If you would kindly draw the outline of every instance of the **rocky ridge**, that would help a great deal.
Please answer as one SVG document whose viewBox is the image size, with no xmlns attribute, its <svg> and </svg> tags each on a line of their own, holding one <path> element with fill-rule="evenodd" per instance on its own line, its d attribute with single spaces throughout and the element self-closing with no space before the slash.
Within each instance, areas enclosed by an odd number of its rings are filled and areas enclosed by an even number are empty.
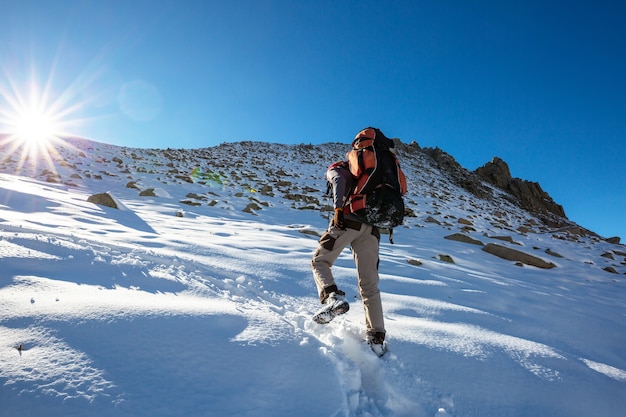
<svg viewBox="0 0 626 417">
<path fill-rule="evenodd" d="M 507 163 L 495 156 L 492 161 L 477 169 L 475 173 L 488 182 L 507 192 L 519 201 L 519 205 L 523 208 L 541 217 L 545 223 L 558 226 L 562 219 L 566 218 L 565 212 L 562 206 L 556 203 L 541 187 L 538 183 L 524 180 L 512 177 Z"/>
<path fill-rule="evenodd" d="M 220 210 L 236 210 L 249 215 L 271 215 L 271 206 L 287 205 L 296 210 L 316 210 L 326 218 L 331 210 L 325 190 L 324 172 L 329 163 L 343 158 L 347 145 L 342 143 L 328 143 L 321 145 L 290 145 L 255 142 L 224 143 L 216 147 L 197 149 L 143 149 L 114 146 L 78 138 L 66 138 L 64 146 L 49 147 L 50 162 L 45 166 L 25 156 L 8 141 L 0 139 L 0 149 L 4 156 L 0 163 L 0 172 L 31 177 L 53 184 L 86 189 L 94 193 L 92 202 L 115 205 L 116 197 L 168 198 L 177 201 L 176 215 L 183 216 L 185 210 L 200 206 L 211 207 L 218 216 Z M 614 239 L 608 242 L 596 234 L 568 220 L 562 207 L 557 204 L 536 184 L 512 178 L 506 164 L 498 158 L 473 173 L 465 169 L 441 149 L 422 148 L 416 143 L 405 144 L 396 139 L 400 159 L 408 180 L 409 191 L 405 199 L 407 208 L 404 229 L 420 228 L 432 224 L 449 230 L 451 239 L 483 246 L 488 253 L 516 262 L 518 266 L 529 265 L 542 268 L 556 267 L 554 263 L 528 253 L 517 241 L 535 233 L 550 234 L 553 238 L 586 245 L 620 243 Z M 626 273 L 626 255 L 621 245 L 603 251 L 602 258 L 595 263 L 607 272 Z M 119 190 L 102 190 L 97 184 L 105 177 L 119 179 Z M 166 195 L 160 184 L 179 184 L 180 195 Z M 531 251 L 541 250 L 552 259 L 561 256 L 547 248 L 537 248 Z M 454 260 L 447 253 L 445 259 Z"/>
</svg>

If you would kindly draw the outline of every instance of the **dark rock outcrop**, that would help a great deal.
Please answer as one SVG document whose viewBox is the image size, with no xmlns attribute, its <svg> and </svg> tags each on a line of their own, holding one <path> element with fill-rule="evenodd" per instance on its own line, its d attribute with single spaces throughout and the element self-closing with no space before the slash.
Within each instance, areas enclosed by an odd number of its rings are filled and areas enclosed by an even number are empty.
<svg viewBox="0 0 626 417">
<path fill-rule="evenodd" d="M 518 201 L 521 207 L 541 217 L 545 220 L 552 215 L 567 219 L 563 207 L 555 202 L 541 187 L 538 183 L 524 180 L 512 177 L 507 163 L 495 156 L 492 161 L 475 170 L 476 174 L 488 182 L 514 196 Z"/>
</svg>

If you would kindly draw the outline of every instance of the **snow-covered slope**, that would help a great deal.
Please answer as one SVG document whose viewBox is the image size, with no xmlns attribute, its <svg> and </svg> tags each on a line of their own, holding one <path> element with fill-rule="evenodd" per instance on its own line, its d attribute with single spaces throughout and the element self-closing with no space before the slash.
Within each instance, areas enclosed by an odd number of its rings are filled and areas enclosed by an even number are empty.
<svg viewBox="0 0 626 417">
<path fill-rule="evenodd" d="M 349 313 L 322 327 L 309 319 L 318 306 L 308 261 L 329 218 L 323 174 L 328 163 L 341 159 L 347 145 L 297 146 L 246 142 L 196 150 L 152 150 L 124 148 L 78 139 L 67 139 L 67 145 L 30 159 L 8 145 L 1 147 L 0 172 L 0 416 L 342 416 L 626 416 L 626 286 L 624 282 L 626 248 L 569 229 L 550 229 L 493 190 L 494 198 L 485 201 L 467 192 L 415 147 L 403 146 L 400 155 L 411 188 L 406 200 L 412 213 L 395 233 L 395 246 L 381 239 L 381 278 L 390 353 L 379 360 L 361 342 L 364 324 L 350 252 L 346 249 L 333 271 L 353 303 Z M 482 250 L 491 243 L 543 259 L 555 267 L 545 269 L 502 259 Z M 109 192 L 119 204 L 119 210 L 87 202 L 92 194 Z M 482 244 L 465 243 L 447 238 L 459 232 Z"/>
</svg>

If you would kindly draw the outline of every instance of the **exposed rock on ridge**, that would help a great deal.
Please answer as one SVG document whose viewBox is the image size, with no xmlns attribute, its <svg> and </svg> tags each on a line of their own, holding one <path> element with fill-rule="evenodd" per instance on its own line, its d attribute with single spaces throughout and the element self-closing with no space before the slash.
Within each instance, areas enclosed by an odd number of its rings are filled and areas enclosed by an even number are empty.
<svg viewBox="0 0 626 417">
<path fill-rule="evenodd" d="M 544 221 L 548 220 L 547 223 L 552 223 L 551 215 L 555 215 L 562 218 L 567 219 L 563 207 L 555 202 L 541 187 L 538 183 L 524 180 L 512 177 L 507 163 L 498 157 L 494 157 L 492 161 L 475 170 L 475 173 L 488 182 L 512 195 L 518 200 L 521 207 L 529 211 L 542 217 Z"/>
<path fill-rule="evenodd" d="M 420 151 L 430 157 L 439 169 L 449 174 L 456 184 L 479 198 L 488 199 L 493 197 L 491 190 L 481 182 L 485 181 L 506 192 L 511 196 L 510 201 L 516 205 L 536 215 L 547 225 L 555 227 L 562 227 L 570 224 L 561 205 L 557 204 L 541 187 L 538 183 L 512 177 L 507 163 L 497 157 L 490 162 L 472 172 L 464 168 L 450 155 L 439 148 L 424 148 Z"/>
</svg>

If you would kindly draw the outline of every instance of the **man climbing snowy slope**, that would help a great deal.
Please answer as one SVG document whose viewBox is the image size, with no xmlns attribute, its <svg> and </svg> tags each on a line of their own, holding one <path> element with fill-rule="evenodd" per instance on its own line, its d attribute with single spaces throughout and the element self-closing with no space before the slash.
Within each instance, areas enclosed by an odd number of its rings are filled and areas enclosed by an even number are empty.
<svg viewBox="0 0 626 417">
<path fill-rule="evenodd" d="M 332 195 L 334 215 L 328 229 L 320 239 L 318 247 L 313 256 L 311 265 L 320 300 L 324 306 L 313 316 L 313 320 L 321 324 L 329 323 L 336 316 L 346 313 L 349 309 L 349 304 L 345 298 L 345 293 L 337 287 L 331 269 L 334 263 L 344 249 L 349 245 L 356 265 L 358 289 L 364 305 L 366 332 L 366 340 L 374 352 L 382 356 L 386 350 L 383 311 L 379 287 L 379 276 L 378 272 L 380 231 L 376 225 L 380 220 L 380 214 L 384 213 L 382 225 L 397 225 L 398 219 L 391 224 L 387 218 L 392 215 L 388 213 L 382 200 L 392 196 L 395 190 L 384 191 L 390 179 L 381 174 L 376 177 L 375 171 L 384 172 L 386 167 L 380 166 L 385 157 L 381 154 L 377 155 L 378 167 L 361 167 L 376 185 L 372 189 L 376 191 L 376 196 L 372 198 L 377 220 L 371 222 L 361 210 L 355 210 L 352 202 L 360 199 L 367 200 L 367 196 L 359 193 L 361 184 L 368 182 L 369 178 L 364 178 L 355 167 L 350 167 L 351 151 L 361 152 L 353 160 L 368 160 L 362 153 L 367 152 L 374 152 L 374 139 L 380 140 L 386 149 L 376 152 L 390 152 L 389 164 L 396 164 L 394 175 L 402 175 L 399 199 L 406 190 L 406 182 L 395 157 L 390 151 L 394 143 L 385 137 L 379 129 L 367 128 L 358 133 L 353 143 L 353 148 L 347 155 L 348 161 L 342 161 L 332 164 L 327 171 L 326 175 Z M 398 211 L 397 202 L 393 201 L 396 206 L 392 204 L 391 211 Z M 367 146 L 361 150 L 358 144 L 365 141 Z M 399 223 L 403 220 L 403 206 L 400 215 Z M 394 173 L 394 169 L 386 170 Z"/>
</svg>

